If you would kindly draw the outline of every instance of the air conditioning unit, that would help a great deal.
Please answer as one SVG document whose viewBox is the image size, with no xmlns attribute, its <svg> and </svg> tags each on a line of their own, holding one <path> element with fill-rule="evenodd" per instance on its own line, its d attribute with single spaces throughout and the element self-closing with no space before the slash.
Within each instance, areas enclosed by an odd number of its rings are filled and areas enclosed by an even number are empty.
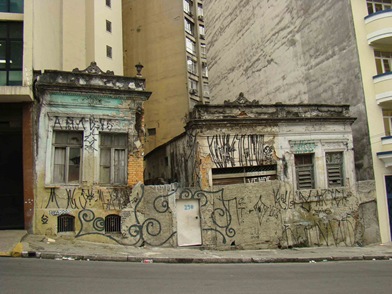
<svg viewBox="0 0 392 294">
<path fill-rule="evenodd" d="M 204 34 L 200 34 L 200 39 L 204 39 L 203 40 L 205 39 L 205 35 Z"/>
<path fill-rule="evenodd" d="M 189 92 L 191 95 L 197 95 L 197 90 L 195 89 L 190 89 Z"/>
<path fill-rule="evenodd" d="M 203 21 L 204 21 L 204 16 L 203 15 L 199 15 L 198 18 L 198 20 Z"/>
</svg>

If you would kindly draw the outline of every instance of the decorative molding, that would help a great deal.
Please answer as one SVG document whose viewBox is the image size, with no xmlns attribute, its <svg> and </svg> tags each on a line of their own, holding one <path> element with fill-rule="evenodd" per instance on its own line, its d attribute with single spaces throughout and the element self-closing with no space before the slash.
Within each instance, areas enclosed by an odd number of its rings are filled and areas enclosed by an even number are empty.
<svg viewBox="0 0 392 294">
<path fill-rule="evenodd" d="M 75 73 L 85 73 L 103 75 L 114 75 L 114 72 L 109 70 L 105 72 L 100 69 L 97 65 L 97 63 L 93 61 L 90 64 L 87 68 L 83 70 L 79 70 L 78 68 L 73 69 L 72 72 Z"/>
<path fill-rule="evenodd" d="M 224 105 L 259 105 L 259 101 L 256 100 L 250 101 L 244 96 L 243 92 L 240 92 L 239 97 L 238 95 L 237 99 L 232 102 L 230 100 L 226 100 L 224 101 Z"/>
</svg>

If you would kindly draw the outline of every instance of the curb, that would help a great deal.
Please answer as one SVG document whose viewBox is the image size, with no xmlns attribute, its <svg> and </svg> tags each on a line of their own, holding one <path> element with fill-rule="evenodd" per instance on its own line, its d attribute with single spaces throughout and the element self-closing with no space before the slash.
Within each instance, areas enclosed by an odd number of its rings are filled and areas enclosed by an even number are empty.
<svg viewBox="0 0 392 294">
<path fill-rule="evenodd" d="M 151 258 L 139 256 L 115 255 L 86 255 L 69 253 L 71 254 L 64 254 L 57 252 L 46 252 L 24 251 L 19 255 L 23 258 L 36 258 L 41 259 L 64 260 L 100 261 L 124 262 L 143 263 L 168 263 L 191 264 L 218 264 L 261 263 L 265 264 L 270 263 L 310 263 L 329 262 L 352 261 L 363 261 L 386 260 L 392 260 L 392 255 L 380 255 L 338 256 L 316 257 L 293 257 L 295 258 L 285 257 L 268 258 L 262 257 L 199 257 L 157 257 Z"/>
</svg>

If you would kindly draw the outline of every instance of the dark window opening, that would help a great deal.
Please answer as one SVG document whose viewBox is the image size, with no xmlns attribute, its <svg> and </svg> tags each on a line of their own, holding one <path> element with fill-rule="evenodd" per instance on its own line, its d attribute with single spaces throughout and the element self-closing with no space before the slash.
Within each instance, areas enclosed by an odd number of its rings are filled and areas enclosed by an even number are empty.
<svg viewBox="0 0 392 294">
<path fill-rule="evenodd" d="M 106 21 L 106 31 L 108 32 L 112 32 L 112 25 L 111 21 L 107 20 Z"/>
<path fill-rule="evenodd" d="M 241 183 L 249 183 L 262 182 L 270 180 L 275 180 L 277 177 L 277 165 L 263 165 L 261 166 L 248 166 L 242 167 L 220 168 L 216 168 L 212 169 L 213 185 L 225 185 Z"/>
<path fill-rule="evenodd" d="M 111 47 L 107 45 L 106 48 L 106 54 L 108 58 L 112 58 L 112 47 Z"/>
</svg>

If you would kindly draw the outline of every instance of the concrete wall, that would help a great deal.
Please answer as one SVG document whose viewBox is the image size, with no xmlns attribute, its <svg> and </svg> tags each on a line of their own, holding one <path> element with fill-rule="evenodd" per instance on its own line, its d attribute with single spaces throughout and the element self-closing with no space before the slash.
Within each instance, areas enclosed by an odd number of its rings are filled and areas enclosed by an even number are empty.
<svg viewBox="0 0 392 294">
<path fill-rule="evenodd" d="M 101 242 L 115 242 L 126 245 L 139 246 L 149 245 L 154 246 L 176 246 L 178 233 L 176 207 L 179 200 L 186 199 L 195 199 L 199 201 L 200 209 L 200 227 L 203 247 L 226 249 L 232 248 L 241 249 L 280 248 L 322 246 L 345 246 L 364 245 L 378 241 L 377 222 L 362 215 L 374 209 L 374 202 L 360 203 L 356 186 L 330 189 L 318 189 L 306 191 L 295 191 L 290 184 L 277 181 L 265 182 L 216 187 L 210 191 L 184 188 L 179 188 L 176 184 L 148 186 L 137 185 L 131 190 L 116 191 L 103 196 L 98 190 L 68 194 L 73 197 L 67 209 L 66 203 L 67 193 L 52 192 L 62 203 L 60 208 L 46 208 L 41 219 L 43 228 L 49 228 L 43 232 L 49 235 L 56 233 L 49 229 L 54 226 L 59 214 L 75 214 L 76 230 L 72 237 Z M 103 226 L 105 216 L 114 209 L 121 215 L 121 234 L 106 234 Z M 76 207 L 80 202 L 85 203 L 85 207 Z M 99 210 L 91 207 L 101 206 Z"/>
<path fill-rule="evenodd" d="M 224 1 L 211 0 L 205 3 L 206 38 L 208 45 L 209 77 L 212 103 L 221 103 L 225 100 L 234 98 L 241 90 L 250 101 L 254 99 L 267 103 L 349 103 L 353 114 L 357 119 L 353 126 L 356 169 L 358 180 L 374 179 L 373 174 L 364 98 L 361 76 L 350 2 L 329 0 L 320 2 L 295 0 L 277 2 L 253 0 L 239 2 L 234 0 Z"/>
</svg>

